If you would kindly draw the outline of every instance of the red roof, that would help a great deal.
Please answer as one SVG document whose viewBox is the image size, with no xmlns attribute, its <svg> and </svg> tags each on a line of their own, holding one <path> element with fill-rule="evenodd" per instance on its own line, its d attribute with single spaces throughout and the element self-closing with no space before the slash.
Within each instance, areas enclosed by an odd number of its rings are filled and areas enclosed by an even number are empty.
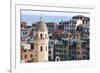
<svg viewBox="0 0 100 73">
<path fill-rule="evenodd" d="M 61 29 L 57 29 L 53 31 L 55 32 L 53 33 L 63 33 L 65 31 Z"/>
</svg>

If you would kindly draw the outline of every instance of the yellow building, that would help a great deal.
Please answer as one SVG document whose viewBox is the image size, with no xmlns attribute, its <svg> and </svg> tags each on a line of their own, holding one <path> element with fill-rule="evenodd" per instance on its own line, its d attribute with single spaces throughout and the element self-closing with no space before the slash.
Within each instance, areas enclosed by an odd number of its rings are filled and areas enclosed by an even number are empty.
<svg viewBox="0 0 100 73">
<path fill-rule="evenodd" d="M 72 59 L 75 59 L 75 60 L 81 60 L 82 59 L 82 53 L 81 53 L 81 49 L 83 49 L 81 48 L 81 40 L 80 39 L 81 39 L 81 36 L 79 31 L 76 31 L 75 33 L 68 33 L 68 40 L 69 40 L 70 44 L 68 43 L 68 47 L 70 52 L 70 57 L 72 61 Z M 72 44 L 74 40 L 75 42 L 78 42 L 76 43 L 76 47 L 72 46 Z M 76 49 L 75 48 L 76 48 Z M 75 49 L 75 50 L 74 50 Z"/>
<path fill-rule="evenodd" d="M 49 42 L 48 33 L 48 29 L 43 19 L 42 18 L 41 16 L 39 23 L 38 21 L 35 31 L 36 36 L 34 40 L 34 52 L 36 56 L 37 54 L 37 57 L 35 57 L 35 60 L 39 61 L 37 62 L 48 61 L 48 40 Z"/>
</svg>

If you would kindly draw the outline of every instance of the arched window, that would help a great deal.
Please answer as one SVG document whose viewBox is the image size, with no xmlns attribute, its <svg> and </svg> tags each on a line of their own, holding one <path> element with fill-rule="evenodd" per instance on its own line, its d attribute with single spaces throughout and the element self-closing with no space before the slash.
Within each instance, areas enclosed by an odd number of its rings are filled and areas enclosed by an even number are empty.
<svg viewBox="0 0 100 73">
<path fill-rule="evenodd" d="M 43 50 L 42 45 L 40 48 L 41 53 Z"/>
<path fill-rule="evenodd" d="M 41 40 L 43 37 L 43 35 L 41 33 L 40 36 Z"/>
<path fill-rule="evenodd" d="M 45 34 L 45 38 L 47 38 L 47 34 Z"/>
<path fill-rule="evenodd" d="M 27 55 L 25 55 L 25 60 L 27 57 Z"/>
<path fill-rule="evenodd" d="M 45 51 L 47 51 L 47 46 L 45 46 Z"/>
<path fill-rule="evenodd" d="M 33 54 L 31 54 L 30 56 L 32 59 L 33 55 Z"/>
</svg>

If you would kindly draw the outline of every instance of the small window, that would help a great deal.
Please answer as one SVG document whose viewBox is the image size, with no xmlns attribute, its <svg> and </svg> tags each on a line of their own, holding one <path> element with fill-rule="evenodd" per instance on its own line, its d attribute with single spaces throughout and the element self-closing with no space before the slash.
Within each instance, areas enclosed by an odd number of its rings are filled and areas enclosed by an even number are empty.
<svg viewBox="0 0 100 73">
<path fill-rule="evenodd" d="M 79 58 L 78 56 L 78 60 L 81 60 L 80 56 Z"/>
<path fill-rule="evenodd" d="M 28 32 L 25 32 L 25 36 L 27 33 Z"/>
<path fill-rule="evenodd" d="M 31 61 L 29 60 L 26 62 L 31 63 Z"/>
<path fill-rule="evenodd" d="M 57 60 L 58 61 L 59 61 L 58 57 Z"/>
<path fill-rule="evenodd" d="M 80 55 L 80 51 L 77 51 L 77 55 Z"/>
<path fill-rule="evenodd" d="M 23 34 L 24 36 L 24 31 Z"/>
<path fill-rule="evenodd" d="M 79 50 L 79 47 L 76 48 Z"/>
<path fill-rule="evenodd" d="M 45 51 L 47 51 L 47 45 L 45 48 Z"/>
<path fill-rule="evenodd" d="M 38 34 L 36 34 L 36 39 L 38 36 Z"/>
<path fill-rule="evenodd" d="M 75 35 L 74 38 L 75 40 Z"/>
<path fill-rule="evenodd" d="M 69 37 L 71 38 L 71 34 Z"/>
<path fill-rule="evenodd" d="M 54 27 L 54 25 L 51 26 Z"/>
<path fill-rule="evenodd" d="M 41 53 L 43 50 L 42 45 L 40 48 Z"/>
<path fill-rule="evenodd" d="M 30 56 L 32 59 L 33 55 L 33 54 L 31 54 Z"/>
<path fill-rule="evenodd" d="M 64 50 L 64 53 L 66 53 L 66 50 Z"/>
<path fill-rule="evenodd" d="M 34 49 L 34 44 L 31 44 L 31 49 Z"/>
<path fill-rule="evenodd" d="M 41 33 L 40 36 L 41 40 L 43 37 L 43 35 Z"/>
<path fill-rule="evenodd" d="M 83 59 L 85 59 L 85 56 L 83 56 Z"/>
<path fill-rule="evenodd" d="M 45 34 L 45 38 L 47 38 L 47 34 Z"/>
<path fill-rule="evenodd" d="M 25 55 L 25 58 L 27 58 L 27 55 Z"/>
<path fill-rule="evenodd" d="M 49 51 L 49 54 L 51 54 L 51 51 Z"/>
<path fill-rule="evenodd" d="M 79 45 L 81 43 L 78 42 L 77 44 Z"/>
</svg>

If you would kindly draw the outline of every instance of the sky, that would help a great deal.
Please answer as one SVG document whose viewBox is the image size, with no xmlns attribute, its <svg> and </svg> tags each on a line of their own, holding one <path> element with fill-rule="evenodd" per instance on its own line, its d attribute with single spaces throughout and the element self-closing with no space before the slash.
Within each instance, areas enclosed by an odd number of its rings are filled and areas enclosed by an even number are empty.
<svg viewBox="0 0 100 73">
<path fill-rule="evenodd" d="M 61 21 L 66 21 L 70 20 L 73 16 L 79 15 L 90 16 L 87 14 L 73 13 L 69 13 L 65 12 L 67 13 L 57 12 L 53 12 L 39 11 L 32 11 L 24 10 L 22 11 L 21 12 L 21 22 L 27 22 L 28 25 L 32 25 L 32 23 L 39 21 L 41 16 L 42 16 L 43 20 L 46 22 L 54 22 L 59 23 Z"/>
<path fill-rule="evenodd" d="M 71 18 L 72 17 L 62 16 L 47 16 L 43 15 L 42 17 L 45 22 L 54 22 L 58 23 L 62 20 L 63 21 L 70 20 Z M 21 15 L 21 21 L 23 21 L 27 22 L 28 25 L 32 25 L 31 24 L 40 20 L 41 14 L 40 16 L 38 15 Z"/>
</svg>

